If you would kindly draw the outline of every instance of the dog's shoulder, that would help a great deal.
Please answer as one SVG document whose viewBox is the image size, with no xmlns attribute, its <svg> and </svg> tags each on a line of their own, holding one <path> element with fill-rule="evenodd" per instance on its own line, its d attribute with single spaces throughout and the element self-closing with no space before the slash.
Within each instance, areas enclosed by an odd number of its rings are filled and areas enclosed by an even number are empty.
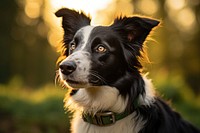
<svg viewBox="0 0 200 133">
<path fill-rule="evenodd" d="M 200 130 L 196 128 L 191 124 L 183 119 L 180 114 L 173 110 L 165 101 L 158 97 L 156 99 L 155 97 L 155 102 L 150 106 L 143 106 L 138 109 L 139 110 L 139 114 L 142 115 L 143 118 L 147 120 L 147 121 L 144 127 L 140 132 L 141 133 L 146 133 L 150 131 L 154 133 L 200 133 Z"/>
</svg>

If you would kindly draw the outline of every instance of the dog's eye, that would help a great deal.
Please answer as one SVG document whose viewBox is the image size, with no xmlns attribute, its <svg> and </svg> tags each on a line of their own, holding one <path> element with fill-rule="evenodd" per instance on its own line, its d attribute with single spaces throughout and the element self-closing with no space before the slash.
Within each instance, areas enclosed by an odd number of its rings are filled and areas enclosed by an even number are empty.
<svg viewBox="0 0 200 133">
<path fill-rule="evenodd" d="M 71 43 L 70 48 L 71 52 L 72 51 L 76 49 L 76 44 L 75 43 Z"/>
<path fill-rule="evenodd" d="M 101 53 L 105 53 L 107 50 L 104 46 L 100 45 L 96 48 L 96 52 Z"/>
</svg>

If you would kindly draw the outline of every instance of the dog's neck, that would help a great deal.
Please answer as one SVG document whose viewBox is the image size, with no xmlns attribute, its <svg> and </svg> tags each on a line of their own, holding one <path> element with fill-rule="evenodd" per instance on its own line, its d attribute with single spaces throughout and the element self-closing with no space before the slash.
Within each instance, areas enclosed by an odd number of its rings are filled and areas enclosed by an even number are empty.
<svg viewBox="0 0 200 133">
<path fill-rule="evenodd" d="M 118 113 L 120 113 L 124 111 L 126 107 L 128 98 L 124 99 L 119 93 L 119 91 L 115 88 L 114 88 L 107 86 L 103 86 L 99 87 L 94 87 L 79 89 L 79 90 L 76 94 L 72 96 L 67 100 L 66 105 L 69 109 L 73 110 L 77 110 L 77 106 L 79 111 L 95 114 L 96 112 L 109 110 L 110 111 Z"/>
<path fill-rule="evenodd" d="M 108 86 L 101 86 L 97 87 L 92 87 L 79 89 L 77 93 L 67 98 L 66 98 L 65 102 L 66 104 L 65 105 L 69 110 L 74 111 L 80 111 L 86 113 L 90 113 L 94 114 L 101 111 L 111 111 L 116 113 L 120 113 L 124 112 L 127 106 L 129 96 L 124 97 L 119 93 L 118 89 Z M 148 105 L 148 106 L 154 102 L 154 91 L 153 86 L 150 80 L 145 77 L 143 77 L 144 82 L 145 94 L 146 95 L 139 95 L 138 100 L 138 104 L 141 105 Z"/>
</svg>

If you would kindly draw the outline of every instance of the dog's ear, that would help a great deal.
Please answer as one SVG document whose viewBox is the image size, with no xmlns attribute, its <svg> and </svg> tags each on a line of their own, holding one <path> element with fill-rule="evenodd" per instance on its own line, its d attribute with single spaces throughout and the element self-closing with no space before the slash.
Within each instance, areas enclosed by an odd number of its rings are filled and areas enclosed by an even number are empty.
<svg viewBox="0 0 200 133">
<path fill-rule="evenodd" d="M 115 19 L 115 20 L 111 27 L 120 34 L 127 43 L 133 43 L 138 45 L 142 45 L 149 33 L 152 29 L 154 27 L 158 25 L 159 23 L 159 21 L 152 19 L 148 18 L 136 17 L 122 17 Z"/>
<path fill-rule="evenodd" d="M 84 14 L 85 13 L 74 11 L 76 10 L 71 10 L 67 8 L 63 8 L 59 10 L 54 14 L 58 17 L 62 17 L 62 26 L 64 30 L 64 43 L 67 44 L 73 39 L 73 37 L 77 31 L 81 28 L 85 26 L 90 25 L 90 23 L 91 19 Z"/>
<path fill-rule="evenodd" d="M 124 55 L 126 60 L 128 64 L 130 69 L 141 68 L 142 68 L 142 66 L 137 57 L 140 56 L 141 56 L 141 51 L 143 48 L 143 43 L 151 30 L 160 23 L 159 22 L 159 21 L 152 19 L 148 18 L 134 17 L 120 17 L 122 18 L 117 18 L 111 26 L 112 29 L 118 33 L 122 40 L 123 46 Z"/>
</svg>

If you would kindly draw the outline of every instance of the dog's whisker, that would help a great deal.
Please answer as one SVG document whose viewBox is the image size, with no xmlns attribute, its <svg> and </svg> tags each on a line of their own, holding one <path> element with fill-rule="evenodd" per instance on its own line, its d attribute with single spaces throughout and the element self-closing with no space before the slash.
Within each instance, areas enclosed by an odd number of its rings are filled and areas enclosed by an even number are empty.
<svg viewBox="0 0 200 133">
<path fill-rule="evenodd" d="M 59 83 L 60 77 L 58 71 L 57 69 L 56 71 L 55 75 L 56 73 L 54 81 L 54 85 L 57 86 L 58 81 Z"/>
<path fill-rule="evenodd" d="M 65 87 L 66 89 L 66 86 L 62 80 L 61 79 L 59 74 L 59 70 L 56 70 L 56 75 L 55 76 L 54 83 L 56 87 L 59 86 L 64 89 Z"/>
<path fill-rule="evenodd" d="M 97 75 L 93 73 L 90 74 L 95 77 L 96 78 L 98 78 L 96 80 L 92 80 L 92 82 L 96 83 L 100 81 L 102 82 L 103 81 L 104 83 L 103 79 L 100 79 L 102 78 Z"/>
<path fill-rule="evenodd" d="M 96 81 L 99 82 L 97 81 L 99 80 L 105 84 L 107 84 L 106 80 L 101 76 L 98 74 L 98 72 L 92 70 L 91 69 L 90 74 L 98 79 L 98 80 Z M 94 80 L 94 82 L 95 82 L 95 81 Z"/>
<path fill-rule="evenodd" d="M 100 75 L 95 71 L 91 71 L 91 75 L 92 74 L 101 80 L 105 83 L 106 83 L 106 80 Z"/>
</svg>

